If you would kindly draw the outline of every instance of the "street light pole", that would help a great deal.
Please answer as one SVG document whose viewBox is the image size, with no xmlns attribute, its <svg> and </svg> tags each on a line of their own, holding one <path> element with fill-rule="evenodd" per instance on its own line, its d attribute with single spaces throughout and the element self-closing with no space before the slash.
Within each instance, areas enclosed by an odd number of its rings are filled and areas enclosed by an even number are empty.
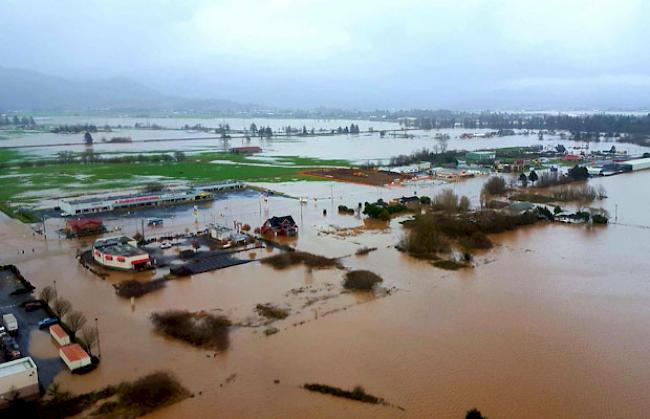
<svg viewBox="0 0 650 419">
<path fill-rule="evenodd" d="M 100 338 L 98 326 L 98 318 L 95 318 L 97 340 L 98 358 L 101 358 L 101 353 Z"/>
</svg>

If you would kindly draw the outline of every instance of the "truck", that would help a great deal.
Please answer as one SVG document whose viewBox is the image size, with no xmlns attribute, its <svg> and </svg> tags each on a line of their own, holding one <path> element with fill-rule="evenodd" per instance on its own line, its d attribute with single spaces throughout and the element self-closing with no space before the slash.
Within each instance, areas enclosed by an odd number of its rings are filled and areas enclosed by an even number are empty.
<svg viewBox="0 0 650 419">
<path fill-rule="evenodd" d="M 14 315 L 10 313 L 6 314 L 4 314 L 2 318 L 2 322 L 3 324 L 6 329 L 7 333 L 14 335 L 18 333 L 18 323 Z"/>
</svg>

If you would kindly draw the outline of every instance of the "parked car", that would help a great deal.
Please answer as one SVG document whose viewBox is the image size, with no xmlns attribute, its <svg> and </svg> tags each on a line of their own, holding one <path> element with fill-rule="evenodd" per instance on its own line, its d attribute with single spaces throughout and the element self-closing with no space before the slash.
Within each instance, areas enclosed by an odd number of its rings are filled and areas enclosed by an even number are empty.
<svg viewBox="0 0 650 419">
<path fill-rule="evenodd" d="M 168 241 L 165 241 L 160 244 L 160 249 L 167 249 L 172 247 L 172 243 Z"/>
<path fill-rule="evenodd" d="M 9 360 L 13 360 L 17 359 L 21 357 L 21 353 L 17 343 L 10 335 L 3 336 L 1 341 L 2 347 L 5 357 L 9 358 Z"/>
<path fill-rule="evenodd" d="M 54 318 L 44 318 L 38 322 L 39 329 L 43 329 L 47 328 L 52 325 L 56 324 L 60 321 L 58 319 Z"/>
<path fill-rule="evenodd" d="M 18 323 L 16 317 L 11 313 L 7 313 L 2 316 L 2 322 L 8 333 L 14 335 L 18 333 Z"/>
<path fill-rule="evenodd" d="M 25 304 L 24 305 L 24 309 L 28 312 L 36 311 L 42 307 L 41 303 L 37 302 L 29 302 Z"/>
</svg>

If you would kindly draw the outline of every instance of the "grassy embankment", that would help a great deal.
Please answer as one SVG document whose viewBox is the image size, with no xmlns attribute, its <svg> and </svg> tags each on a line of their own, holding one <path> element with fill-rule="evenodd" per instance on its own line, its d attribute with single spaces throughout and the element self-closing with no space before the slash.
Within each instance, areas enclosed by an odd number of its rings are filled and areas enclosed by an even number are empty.
<svg viewBox="0 0 650 419">
<path fill-rule="evenodd" d="M 222 152 L 213 152 L 188 155 L 185 160 L 169 162 L 101 162 L 84 163 L 77 161 L 66 163 L 49 160 L 42 165 L 17 166 L 13 164 L 28 158 L 14 150 L 1 150 L 0 155 L 0 164 L 3 168 L 0 178 L 0 210 L 15 218 L 30 221 L 27 216 L 9 204 L 27 203 L 50 195 L 52 190 L 68 193 L 90 192 L 138 186 L 150 181 L 149 177 L 159 177 L 169 180 L 178 180 L 194 182 L 207 182 L 234 179 L 246 181 L 271 182 L 281 182 L 312 179 L 300 175 L 301 166 L 337 166 L 350 165 L 346 160 L 321 160 L 305 157 L 282 156 L 274 161 L 255 159 L 255 157 Z M 229 163 L 219 163 L 220 159 Z"/>
</svg>

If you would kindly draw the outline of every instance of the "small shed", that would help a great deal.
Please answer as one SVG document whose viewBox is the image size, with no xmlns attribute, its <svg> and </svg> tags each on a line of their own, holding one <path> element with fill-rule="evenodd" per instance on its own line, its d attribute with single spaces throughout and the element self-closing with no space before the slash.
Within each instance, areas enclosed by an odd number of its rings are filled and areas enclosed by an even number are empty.
<svg viewBox="0 0 650 419">
<path fill-rule="evenodd" d="M 82 368 L 91 364 L 91 358 L 79 344 L 75 343 L 70 345 L 62 346 L 59 350 L 59 354 L 61 358 L 70 370 L 73 371 L 77 369 Z"/>
<path fill-rule="evenodd" d="M 70 338 L 68 334 L 63 329 L 59 324 L 55 324 L 50 326 L 49 330 L 50 334 L 59 346 L 64 346 L 70 344 Z"/>
</svg>

